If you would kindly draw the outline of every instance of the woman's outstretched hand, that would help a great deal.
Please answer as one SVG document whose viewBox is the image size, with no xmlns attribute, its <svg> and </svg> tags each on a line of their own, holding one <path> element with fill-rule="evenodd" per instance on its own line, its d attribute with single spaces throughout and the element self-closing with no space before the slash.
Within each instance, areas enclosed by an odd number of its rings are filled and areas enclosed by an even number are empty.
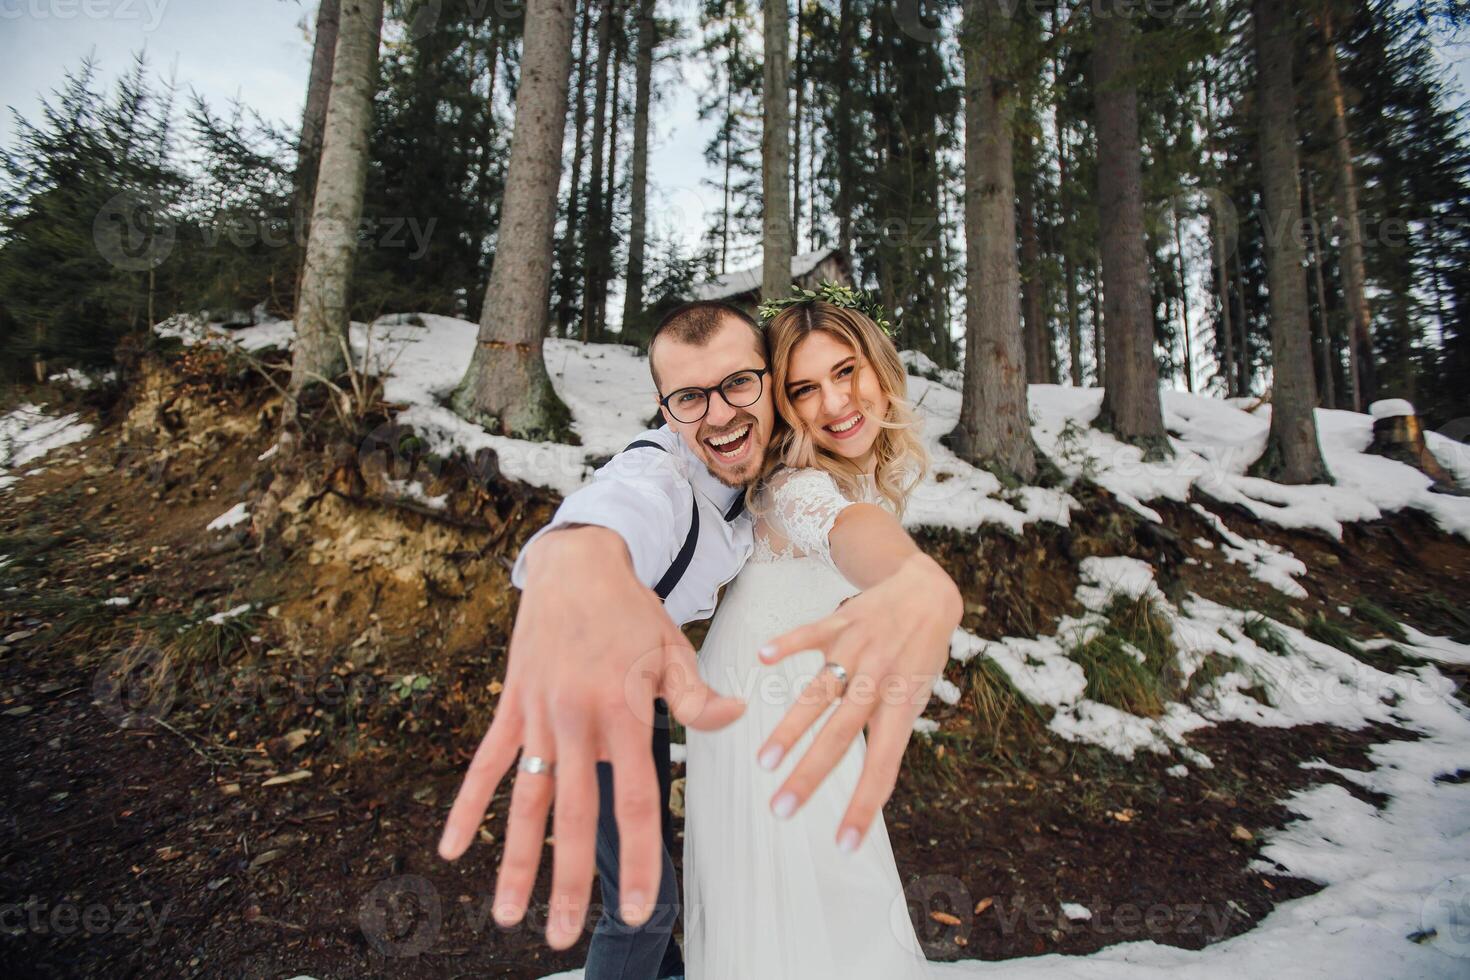
<svg viewBox="0 0 1470 980">
<path fill-rule="evenodd" d="M 934 684 L 948 658 L 951 638 L 963 614 L 963 600 L 955 583 L 933 559 L 914 549 L 893 574 L 842 604 L 831 616 L 776 637 L 760 653 L 762 662 L 772 664 L 800 651 L 817 649 L 847 672 L 846 686 L 826 668 L 808 685 L 762 747 L 757 761 L 772 770 L 835 699 L 841 702 L 771 800 L 776 815 L 787 817 L 804 803 L 843 756 L 866 724 L 869 730 L 864 770 L 836 836 L 841 849 L 854 850 L 893 791 L 914 723 L 926 706 Z"/>
<path fill-rule="evenodd" d="M 527 578 L 509 647 L 507 675 L 492 724 L 477 749 L 446 822 L 438 853 L 452 861 L 467 850 L 501 781 L 521 751 L 551 764 L 549 772 L 516 772 L 493 907 L 496 923 L 510 927 L 523 919 L 539 867 L 548 814 L 554 799 L 554 865 L 546 938 L 551 947 L 565 950 L 580 936 L 589 902 L 599 808 L 596 762 L 612 761 L 620 844 L 621 919 L 634 926 L 650 917 L 662 874 L 661 799 L 651 752 L 653 701 L 662 696 L 679 722 L 698 731 L 724 727 L 744 713 L 744 702 L 719 695 L 700 680 L 693 650 L 652 591 L 636 578 L 624 542 L 615 532 L 599 527 L 579 527 L 546 534 L 528 555 Z"/>
</svg>

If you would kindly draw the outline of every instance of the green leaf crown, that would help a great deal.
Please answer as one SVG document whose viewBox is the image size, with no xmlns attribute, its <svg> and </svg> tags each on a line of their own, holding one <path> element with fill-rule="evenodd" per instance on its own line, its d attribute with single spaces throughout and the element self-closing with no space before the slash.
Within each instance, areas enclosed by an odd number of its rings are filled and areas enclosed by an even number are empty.
<svg viewBox="0 0 1470 980">
<path fill-rule="evenodd" d="M 823 301 L 834 305 L 859 311 L 868 317 L 890 338 L 895 337 L 895 331 L 883 308 L 868 292 L 831 281 L 823 281 L 813 290 L 794 285 L 792 296 L 765 301 L 758 306 L 759 321 L 763 327 L 782 310 L 788 307 L 816 301 Z"/>
</svg>

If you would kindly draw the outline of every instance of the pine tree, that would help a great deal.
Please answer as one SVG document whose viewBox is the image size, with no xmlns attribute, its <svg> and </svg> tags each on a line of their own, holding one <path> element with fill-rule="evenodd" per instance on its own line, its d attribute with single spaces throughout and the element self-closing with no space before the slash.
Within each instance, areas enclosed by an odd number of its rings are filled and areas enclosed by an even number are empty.
<svg viewBox="0 0 1470 980">
<path fill-rule="evenodd" d="M 643 323 L 646 232 L 646 206 L 649 117 L 652 68 L 655 48 L 658 42 L 654 0 L 638 0 L 637 38 L 638 42 L 635 87 L 634 136 L 631 176 L 629 249 L 622 328 L 624 342 L 646 336 L 646 330 Z"/>
<path fill-rule="evenodd" d="M 762 231 L 762 299 L 784 298 L 791 291 L 790 124 L 788 107 L 789 75 L 789 15 L 786 0 L 765 0 L 763 7 L 764 44 L 763 52 L 762 139 L 763 216 Z"/>
<path fill-rule="evenodd" d="M 516 117 L 497 254 L 485 296 L 477 344 L 469 366 L 450 400 L 457 412 L 496 433 L 530 439 L 565 439 L 569 434 L 569 414 L 552 387 L 541 352 L 549 316 L 550 280 L 555 213 L 567 112 L 574 6 L 570 0 L 530 0 L 526 9 L 525 41 L 516 104 Z"/>
<path fill-rule="evenodd" d="M 1150 278 L 1144 226 L 1141 151 L 1134 58 L 1137 29 L 1130 9 L 1105 5 L 1096 12 L 1093 63 L 1098 149 L 1098 193 L 1106 325 L 1105 394 L 1097 424 L 1114 432 L 1118 437 L 1144 447 L 1146 460 L 1172 455 L 1163 425 L 1157 363 L 1154 354 L 1154 327 L 1150 304 Z"/>
<path fill-rule="evenodd" d="M 383 13 L 383 0 L 342 0 L 339 33 L 333 64 L 333 76 L 296 319 L 290 390 L 296 394 L 313 381 L 332 377 L 345 368 L 344 346 L 348 324 L 348 289 L 367 172 L 372 97 L 376 75 L 376 60 Z"/>
<path fill-rule="evenodd" d="M 1013 150 L 1020 38 L 1008 14 L 1006 0 L 967 0 L 962 40 L 965 80 L 965 226 L 967 247 L 965 381 L 958 425 L 946 438 L 955 453 L 1009 481 L 1030 481 L 1036 475 L 1036 458 L 1027 409 L 1026 366 L 1019 305 L 1020 279 L 1016 242 Z"/>
<path fill-rule="evenodd" d="M 1265 193 L 1264 219 L 1270 286 L 1273 387 L 1271 423 L 1265 450 L 1252 468 L 1253 474 L 1291 484 L 1330 482 L 1330 477 L 1320 454 L 1314 413 L 1317 402 L 1312 370 L 1302 243 L 1299 238 L 1301 199 L 1292 58 L 1296 24 L 1280 0 L 1254 0 L 1254 25 L 1257 55 L 1259 138 Z"/>
</svg>

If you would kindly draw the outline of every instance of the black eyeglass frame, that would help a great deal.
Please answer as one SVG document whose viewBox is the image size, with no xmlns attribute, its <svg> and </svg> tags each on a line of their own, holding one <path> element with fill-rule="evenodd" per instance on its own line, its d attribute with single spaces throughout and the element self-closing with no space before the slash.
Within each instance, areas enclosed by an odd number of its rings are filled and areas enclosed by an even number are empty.
<svg viewBox="0 0 1470 980">
<path fill-rule="evenodd" d="M 696 386 L 688 386 L 682 387 L 659 399 L 659 404 L 667 410 L 677 420 L 684 424 L 691 424 L 701 421 L 707 414 L 714 393 L 718 393 L 732 409 L 748 407 L 758 401 L 764 389 L 764 376 L 770 373 L 769 366 L 757 369 L 748 368 L 739 370 L 728 375 L 717 385 L 708 387 Z M 735 405 L 725 393 L 724 386 L 737 375 L 753 374 L 757 377 L 758 388 L 754 397 L 744 405 Z M 705 397 L 705 410 L 696 419 L 686 420 L 681 418 L 669 402 L 675 396 L 690 392 L 699 392 Z"/>
</svg>

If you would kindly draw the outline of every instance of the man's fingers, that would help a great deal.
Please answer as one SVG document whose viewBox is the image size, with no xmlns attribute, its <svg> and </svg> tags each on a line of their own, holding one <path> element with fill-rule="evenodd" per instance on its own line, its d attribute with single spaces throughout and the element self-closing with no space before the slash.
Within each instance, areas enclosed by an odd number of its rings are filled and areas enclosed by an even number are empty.
<svg viewBox="0 0 1470 980">
<path fill-rule="evenodd" d="M 811 649 L 828 650 L 850 622 L 843 613 L 835 613 L 823 619 L 787 632 L 771 640 L 758 651 L 761 662 L 768 664 L 774 664 L 795 653 Z"/>
<path fill-rule="evenodd" d="M 551 902 L 546 933 L 548 942 L 554 949 L 564 949 L 572 945 L 580 934 L 585 920 L 594 866 L 599 797 L 595 771 L 596 752 L 592 740 L 590 718 L 568 719 L 559 715 L 554 719 L 558 730 L 555 782 L 556 798 L 553 820 L 554 853 Z"/>
<path fill-rule="evenodd" d="M 812 744 L 772 799 L 771 806 L 777 816 L 788 817 L 807 800 L 850 748 L 862 729 L 873 709 L 871 704 L 844 702 L 834 712 L 818 733 Z"/>
<path fill-rule="evenodd" d="M 516 924 L 524 915 L 535 880 L 545 835 L 547 814 L 554 795 L 554 775 L 548 772 L 532 773 L 517 771 L 511 797 L 505 846 L 501 861 L 492 911 L 497 923 L 506 927 Z M 527 718 L 525 752 L 553 764 L 555 757 L 554 743 L 549 729 L 539 717 Z"/>
<path fill-rule="evenodd" d="M 872 823 L 893 792 L 903 756 L 912 733 L 912 721 L 905 730 L 906 712 L 891 709 L 876 713 L 869 727 L 867 749 L 863 770 L 851 801 L 837 832 L 837 845 L 845 852 L 853 852 L 866 837 Z"/>
<path fill-rule="evenodd" d="M 650 747 L 651 730 L 640 725 L 614 725 L 608 737 L 612 741 L 614 806 L 619 838 L 619 917 L 628 925 L 639 926 L 650 917 L 658 895 L 663 868 L 662 799 Z"/>
<path fill-rule="evenodd" d="M 745 710 L 745 702 L 737 697 L 720 695 L 704 681 L 699 673 L 694 650 L 686 643 L 672 647 L 668 652 L 659 695 L 669 704 L 670 714 L 686 727 L 702 731 L 715 730 L 726 726 L 738 718 Z"/>
<path fill-rule="evenodd" d="M 456 860 L 470 845 L 499 784 L 520 748 L 521 728 L 519 713 L 514 702 L 503 702 L 490 727 L 483 738 L 468 768 L 448 817 L 439 846 L 439 854 L 446 860 Z"/>
</svg>

